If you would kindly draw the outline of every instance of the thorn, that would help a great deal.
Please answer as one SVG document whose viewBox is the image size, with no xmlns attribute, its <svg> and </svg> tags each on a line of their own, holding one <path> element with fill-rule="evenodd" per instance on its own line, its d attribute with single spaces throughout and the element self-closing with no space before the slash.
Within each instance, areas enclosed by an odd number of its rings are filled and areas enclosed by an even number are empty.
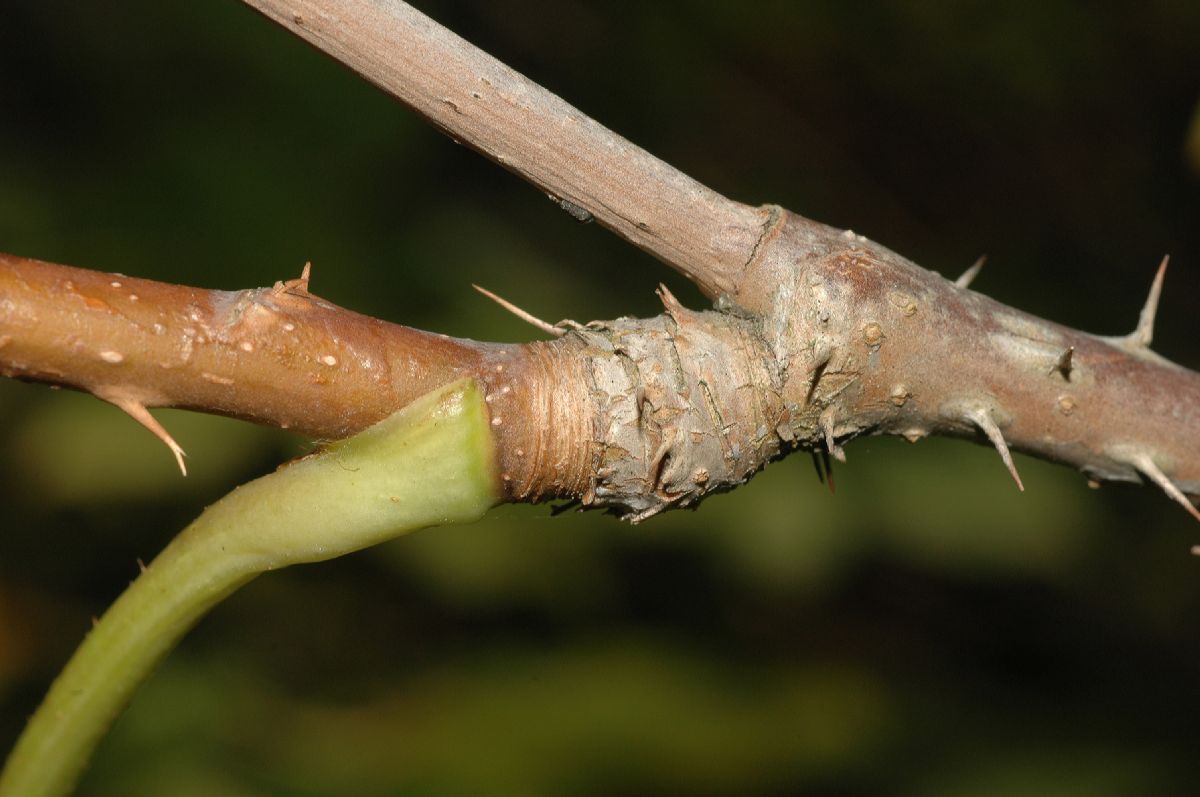
<svg viewBox="0 0 1200 797">
<path fill-rule="evenodd" d="M 818 384 L 833 356 L 833 348 L 827 342 L 818 347 L 815 343 L 812 360 L 813 366 L 809 373 L 810 381 L 805 400 L 805 407 L 812 403 Z"/>
<path fill-rule="evenodd" d="M 140 401 L 115 393 L 101 390 L 93 392 L 96 396 L 114 405 L 123 411 L 161 440 L 172 452 L 183 476 L 188 475 L 184 461 L 185 452 L 151 414 Z"/>
<path fill-rule="evenodd" d="M 147 571 L 147 567 L 144 562 L 140 557 L 136 557 L 136 562 L 140 573 L 144 573 Z"/>
<path fill-rule="evenodd" d="M 621 519 L 627 521 L 632 525 L 636 525 L 672 507 L 684 494 L 680 495 L 648 508 L 635 513 L 629 513 L 621 516 Z"/>
<path fill-rule="evenodd" d="M 1070 381 L 1070 377 L 1073 367 L 1073 353 L 1076 347 L 1070 346 L 1060 355 L 1056 363 L 1049 373 L 1057 371 L 1062 375 L 1065 381 Z"/>
<path fill-rule="evenodd" d="M 827 452 L 840 462 L 845 464 L 846 460 L 846 456 L 843 448 L 835 442 L 834 430 L 833 407 L 827 407 L 821 414 L 819 420 L 824 436 Z"/>
<path fill-rule="evenodd" d="M 1160 297 L 1166 268 L 1169 261 L 1169 255 L 1164 255 L 1151 286 L 1148 297 L 1140 315 L 1138 324 L 1134 332 L 1125 338 L 1125 342 L 1132 347 L 1149 348 L 1152 341 L 1156 312 Z"/>
<path fill-rule="evenodd" d="M 980 408 L 976 408 L 965 412 L 965 418 L 973 423 L 985 434 L 996 449 L 1009 472 L 1020 490 L 1024 491 L 1023 484 L 1017 471 L 1006 442 L 1001 431 L 987 410 Z"/>
<path fill-rule="evenodd" d="M 472 284 L 473 288 L 519 318 L 547 333 L 557 337 L 565 334 L 565 330 L 542 320 L 482 287 L 476 284 Z"/>
<path fill-rule="evenodd" d="M 308 288 L 311 274 L 311 261 L 307 261 L 303 267 L 301 276 L 299 278 L 282 281 L 277 281 L 273 287 L 273 293 L 277 295 L 283 293 L 294 293 L 306 296 L 309 292 Z"/>
<path fill-rule="evenodd" d="M 969 286 L 979 274 L 987 259 L 987 254 L 980 256 L 972 265 L 953 282 L 959 289 L 967 289 Z"/>
<path fill-rule="evenodd" d="M 835 487 L 832 470 L 832 464 L 828 450 L 817 448 L 813 448 L 811 452 L 814 468 L 821 483 L 828 485 L 831 494 L 835 494 Z"/>
<path fill-rule="evenodd" d="M 1182 492 L 1158 467 L 1146 452 L 1128 452 L 1124 458 L 1127 464 L 1131 465 L 1161 488 L 1170 498 L 1184 507 L 1196 520 L 1200 522 L 1200 512 Z"/>
<path fill-rule="evenodd" d="M 679 320 L 678 313 L 685 309 L 682 305 L 665 284 L 661 283 L 655 291 L 662 303 L 667 314 L 677 321 Z"/>
</svg>

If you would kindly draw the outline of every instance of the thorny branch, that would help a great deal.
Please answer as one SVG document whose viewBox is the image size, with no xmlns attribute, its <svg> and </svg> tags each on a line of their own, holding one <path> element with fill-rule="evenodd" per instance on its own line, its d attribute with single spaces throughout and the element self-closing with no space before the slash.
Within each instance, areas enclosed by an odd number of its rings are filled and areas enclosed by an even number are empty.
<svg viewBox="0 0 1200 797">
<path fill-rule="evenodd" d="M 382 0 L 245 0 L 252 6 L 397 97 L 451 135 L 537 185 L 579 217 L 594 219 L 693 279 L 714 302 L 714 311 L 687 310 L 663 288 L 664 314 L 652 319 L 552 325 L 524 316 L 557 339 L 518 346 L 461 341 L 385 323 L 335 307 L 309 293 L 307 276 L 268 288 L 228 293 L 181 287 L 0 256 L 0 373 L 88 390 L 124 409 L 172 444 L 144 408 L 169 405 L 237 416 L 331 438 L 358 430 L 437 385 L 467 375 L 483 381 L 498 445 L 498 467 L 510 501 L 564 497 L 615 510 L 636 521 L 742 483 L 771 460 L 799 447 L 842 458 L 844 442 L 864 434 L 898 434 L 914 442 L 933 433 L 967 438 L 993 445 L 1020 488 L 1010 448 L 1071 465 L 1097 481 L 1151 481 L 1200 519 L 1187 497 L 1200 495 L 1200 376 L 1150 352 L 1153 322 L 1166 264 L 1164 258 L 1134 333 L 1118 339 L 1086 335 L 1004 306 L 968 289 L 978 265 L 952 283 L 858 234 L 824 226 L 777 207 L 752 208 L 723 198 L 628 142 L 402 3 Z"/>
</svg>

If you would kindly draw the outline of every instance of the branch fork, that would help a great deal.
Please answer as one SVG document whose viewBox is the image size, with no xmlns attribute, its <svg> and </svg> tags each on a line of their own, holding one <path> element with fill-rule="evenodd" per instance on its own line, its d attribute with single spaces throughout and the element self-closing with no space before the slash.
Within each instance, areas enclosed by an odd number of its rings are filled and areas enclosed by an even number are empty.
<svg viewBox="0 0 1200 797">
<path fill-rule="evenodd" d="M 576 499 L 639 519 L 740 484 L 773 459 L 800 447 L 844 461 L 844 441 L 866 434 L 897 434 L 914 441 L 934 433 L 987 440 L 1023 489 L 1011 452 L 1020 451 L 1071 465 L 1096 482 L 1152 480 L 1176 502 L 1200 494 L 1200 377 L 1149 351 L 1167 259 L 1161 263 L 1133 334 L 1104 339 L 1038 319 L 967 290 L 983 264 L 983 257 L 954 282 L 935 275 L 862 235 L 813 222 L 776 206 L 752 207 L 722 197 L 621 138 L 405 4 L 378 0 L 247 0 L 248 4 L 402 100 L 444 130 L 534 183 L 578 217 L 589 216 L 686 275 L 715 303 L 716 311 L 691 311 L 661 288 L 665 314 L 653 319 L 551 324 L 480 287 L 479 291 L 554 339 L 519 346 L 456 340 L 358 316 L 310 293 L 311 269 L 272 288 L 227 293 L 169 286 L 0 255 L 0 373 L 88 390 L 121 407 L 165 442 L 182 466 L 182 450 L 147 412 L 159 405 L 229 414 L 334 440 L 364 428 L 436 385 L 472 375 L 485 387 L 508 500 Z M 116 303 L 111 284 L 139 299 Z"/>
</svg>

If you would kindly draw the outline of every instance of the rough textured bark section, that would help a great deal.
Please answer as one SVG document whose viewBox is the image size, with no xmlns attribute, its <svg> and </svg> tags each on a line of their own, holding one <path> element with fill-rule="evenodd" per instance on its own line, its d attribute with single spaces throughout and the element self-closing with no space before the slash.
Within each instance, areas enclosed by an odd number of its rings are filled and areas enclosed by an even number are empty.
<svg viewBox="0 0 1200 797">
<path fill-rule="evenodd" d="M 1146 456 L 1184 492 L 1200 495 L 1200 375 L 1166 361 L 1131 338 L 1104 338 L 1073 330 L 1008 307 L 925 270 L 865 237 L 821 225 L 784 211 L 729 302 L 763 317 L 769 343 L 787 377 L 785 391 L 790 406 L 822 407 L 820 424 L 831 429 L 833 441 L 871 432 L 901 434 L 913 440 L 935 433 L 985 439 L 989 419 L 1013 448 L 1072 465 L 1099 480 L 1137 481 L 1154 477 L 1138 464 Z M 806 380 L 795 376 L 817 372 L 820 376 L 808 400 L 801 397 Z"/>
<path fill-rule="evenodd" d="M 776 429 L 785 418 L 775 366 L 756 322 L 726 314 L 686 310 L 664 289 L 660 290 L 668 313 L 646 320 L 625 319 L 596 323 L 574 332 L 558 344 L 560 358 L 580 362 L 581 382 L 564 397 L 585 407 L 590 421 L 587 471 L 578 496 L 584 505 L 615 508 L 631 520 L 641 520 L 670 507 L 692 505 L 711 492 L 729 489 L 748 480 L 764 464 L 787 450 Z"/>
<path fill-rule="evenodd" d="M 547 346 L 555 401 L 588 407 L 590 455 L 550 455 L 581 470 L 518 492 L 518 497 L 573 494 L 586 506 L 613 507 L 635 522 L 670 507 L 692 505 L 708 494 L 736 487 L 771 460 L 796 448 L 821 449 L 843 458 L 842 443 L 865 434 L 895 434 L 914 442 L 932 434 L 962 437 L 995 447 L 1021 487 L 1009 448 L 1073 466 L 1095 481 L 1151 481 L 1191 509 L 1180 493 L 1200 495 L 1200 375 L 1174 365 L 1141 346 L 1137 336 L 1112 340 L 1069 329 L 1005 306 L 924 269 L 864 237 L 781 211 L 736 293 L 718 297 L 719 312 L 686 311 L 664 290 L 667 314 L 653 319 L 592 323 Z M 547 445 L 550 452 L 573 443 L 556 435 Z"/>
<path fill-rule="evenodd" d="M 766 219 L 765 211 L 727 199 L 641 149 L 406 4 L 392 0 L 244 0 L 250 6 L 393 95 L 451 136 L 533 183 L 578 219 L 593 219 L 682 272 L 712 296 L 731 290 L 733 277 L 741 271 Z"/>
</svg>

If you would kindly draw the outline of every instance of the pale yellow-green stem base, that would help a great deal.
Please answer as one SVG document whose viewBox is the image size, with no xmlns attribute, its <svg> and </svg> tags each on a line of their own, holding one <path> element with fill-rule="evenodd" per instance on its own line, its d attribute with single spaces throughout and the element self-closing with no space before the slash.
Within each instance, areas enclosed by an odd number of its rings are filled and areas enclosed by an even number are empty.
<svg viewBox="0 0 1200 797">
<path fill-rule="evenodd" d="M 68 794 L 105 732 L 127 704 L 133 692 L 176 643 L 209 609 L 259 573 L 297 563 L 323 560 L 367 547 L 419 528 L 475 520 L 500 499 L 486 409 L 475 381 L 463 381 L 429 393 L 379 424 L 234 490 L 207 510 L 167 546 L 100 619 L 56 681 L 14 748 L 0 777 L 0 797 L 47 797 Z"/>
</svg>

